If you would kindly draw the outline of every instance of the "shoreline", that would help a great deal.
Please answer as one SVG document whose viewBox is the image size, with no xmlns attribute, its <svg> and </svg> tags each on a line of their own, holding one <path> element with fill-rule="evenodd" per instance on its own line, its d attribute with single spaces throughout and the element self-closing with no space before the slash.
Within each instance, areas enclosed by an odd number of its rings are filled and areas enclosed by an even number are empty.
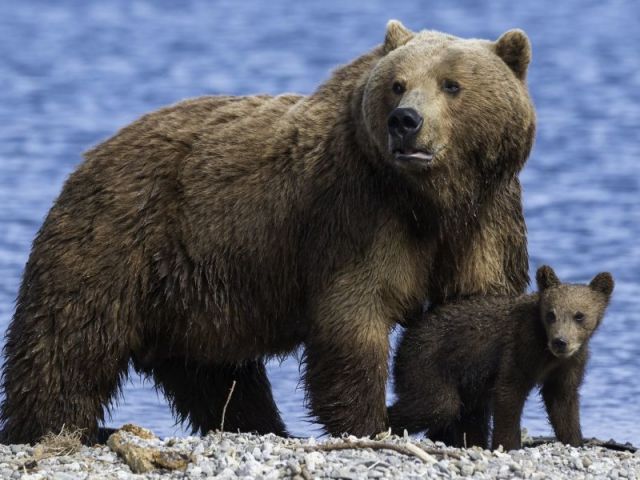
<svg viewBox="0 0 640 480">
<path fill-rule="evenodd" d="M 211 432 L 203 437 L 192 436 L 159 438 L 149 431 L 137 426 L 127 425 L 109 437 L 107 445 L 82 446 L 73 434 L 52 435 L 36 446 L 20 445 L 0 445 L 0 478 L 33 480 L 44 479 L 66 480 L 91 478 L 117 479 L 222 478 L 250 478 L 261 479 L 294 478 L 298 479 L 329 478 L 352 480 L 363 478 L 521 478 L 542 479 L 581 478 L 640 479 L 640 451 L 632 452 L 633 446 L 612 443 L 613 447 L 621 450 L 591 445 L 577 448 L 554 443 L 546 443 L 509 452 L 484 450 L 476 447 L 463 449 L 452 448 L 427 440 L 408 437 L 388 436 L 378 440 L 346 438 L 283 438 L 278 436 Z M 530 443 L 545 440 L 527 439 Z"/>
</svg>

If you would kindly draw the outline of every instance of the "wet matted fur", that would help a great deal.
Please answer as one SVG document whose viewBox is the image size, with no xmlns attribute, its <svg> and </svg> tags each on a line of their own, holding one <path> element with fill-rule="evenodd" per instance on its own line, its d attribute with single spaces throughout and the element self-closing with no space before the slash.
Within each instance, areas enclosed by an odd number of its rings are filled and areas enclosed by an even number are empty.
<svg viewBox="0 0 640 480">
<path fill-rule="evenodd" d="M 370 435 L 387 428 L 385 392 L 389 329 L 428 298 L 437 302 L 460 295 L 523 292 L 528 281 L 525 227 L 517 176 L 530 151 L 535 128 L 534 114 L 524 79 L 531 51 L 525 34 L 515 29 L 494 42 L 462 39 L 431 31 L 412 33 L 397 22 L 390 22 L 384 44 L 341 68 L 311 96 L 203 97 L 182 102 L 142 117 L 87 153 L 85 160 L 69 178 L 34 241 L 7 336 L 3 382 L 5 396 L 1 414 L 5 441 L 31 442 L 64 426 L 82 429 L 90 442 L 130 364 L 154 379 L 170 401 L 175 413 L 200 433 L 218 427 L 231 383 L 237 381 L 224 423 L 227 430 L 285 433 L 265 372 L 264 358 L 304 348 L 304 377 L 311 411 L 331 434 Z M 387 118 L 394 108 L 407 105 L 420 111 L 426 120 L 415 145 L 438 149 L 430 165 L 415 170 L 396 163 L 388 145 Z M 456 95 L 445 92 L 441 84 L 451 76 L 463 87 Z M 399 78 L 407 89 L 401 96 L 391 88 Z"/>
<path fill-rule="evenodd" d="M 412 433 L 427 430 L 429 437 L 458 447 L 478 445 L 486 449 L 489 444 L 491 415 L 494 423 L 492 443 L 494 449 L 501 445 L 508 450 L 521 448 L 520 419 L 528 395 L 534 387 L 540 386 L 550 422 L 560 443 L 575 445 L 583 444 L 579 416 L 579 391 L 588 358 L 589 340 L 600 324 L 615 286 L 611 274 L 604 272 L 596 275 L 588 285 L 561 283 L 551 268 L 545 265 L 536 272 L 539 292 L 515 297 L 503 296 L 479 296 L 436 307 L 429 312 L 423 322 L 412 324 L 402 335 L 396 355 L 394 369 L 394 384 L 397 400 L 389 410 L 392 429 L 401 434 L 404 429 Z M 553 343 L 560 340 L 560 351 Z"/>
</svg>

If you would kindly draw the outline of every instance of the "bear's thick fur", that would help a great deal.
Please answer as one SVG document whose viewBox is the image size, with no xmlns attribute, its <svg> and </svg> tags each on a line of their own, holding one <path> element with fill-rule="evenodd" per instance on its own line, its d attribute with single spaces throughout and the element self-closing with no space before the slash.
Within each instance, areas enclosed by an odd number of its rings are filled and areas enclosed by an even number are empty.
<svg viewBox="0 0 640 480">
<path fill-rule="evenodd" d="M 576 446 L 582 443 L 580 423 L 578 390 L 581 385 L 588 357 L 588 342 L 601 322 L 614 287 L 610 273 L 603 272 L 594 277 L 589 285 L 561 284 L 551 267 L 545 266 L 537 271 L 538 293 L 514 297 L 489 296 L 472 297 L 459 302 L 435 307 L 422 322 L 410 325 L 401 338 L 395 360 L 394 379 L 397 402 L 388 409 L 393 431 L 400 433 L 405 429 L 412 433 L 427 430 L 429 437 L 456 446 L 488 446 L 491 414 L 494 422 L 492 445 L 494 449 L 501 445 L 508 450 L 520 448 L 520 419 L 527 396 L 536 385 L 540 386 L 551 424 L 559 441 Z"/>
<path fill-rule="evenodd" d="M 427 298 L 437 301 L 469 294 L 519 294 L 528 284 L 526 237 L 517 175 L 529 154 L 534 134 L 534 113 L 524 80 L 531 51 L 527 37 L 519 30 L 508 31 L 496 42 L 462 39 L 431 31 L 413 33 L 394 20 L 388 26 L 384 44 L 340 69 L 311 96 L 206 97 L 189 100 L 144 116 L 86 154 L 86 160 L 71 175 L 34 241 L 5 345 L 3 421 L 6 441 L 31 443 L 46 431 L 75 427 L 85 429 L 87 442 L 95 437 L 99 422 L 130 366 L 151 376 L 168 398 L 176 415 L 201 433 L 220 426 L 222 408 L 233 380 L 237 383 L 223 422 L 227 430 L 286 433 L 265 374 L 264 359 L 304 347 L 305 380 L 311 411 L 331 434 L 370 435 L 388 428 L 385 401 L 389 329 Z M 390 114 L 410 110 L 420 125 L 392 125 Z"/>
</svg>

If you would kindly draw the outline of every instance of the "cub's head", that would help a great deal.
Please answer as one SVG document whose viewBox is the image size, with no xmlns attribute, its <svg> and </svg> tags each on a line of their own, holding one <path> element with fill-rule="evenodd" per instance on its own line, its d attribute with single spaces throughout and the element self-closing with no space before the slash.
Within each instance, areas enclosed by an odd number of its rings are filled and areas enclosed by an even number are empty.
<svg viewBox="0 0 640 480">
<path fill-rule="evenodd" d="M 385 162 L 390 163 L 424 191 L 431 191 L 455 201 L 455 195 L 497 182 L 506 175 L 513 175 L 521 169 L 531 149 L 535 128 L 535 114 L 526 86 L 526 75 L 531 56 L 530 42 L 521 30 L 509 30 L 496 41 L 464 39 L 433 31 L 412 32 L 395 20 L 388 23 L 383 49 L 383 56 L 372 71 L 366 84 L 362 107 L 363 120 L 369 135 Z"/>
<path fill-rule="evenodd" d="M 586 343 L 599 325 L 603 317 L 614 287 L 614 282 L 610 273 L 606 272 L 600 273 L 594 277 L 588 285 L 572 284 L 562 284 L 550 266 L 542 266 L 537 271 L 536 278 L 539 291 L 541 320 L 547 333 L 549 350 L 556 356 L 562 358 L 569 357 L 579 350 L 582 345 Z"/>
</svg>

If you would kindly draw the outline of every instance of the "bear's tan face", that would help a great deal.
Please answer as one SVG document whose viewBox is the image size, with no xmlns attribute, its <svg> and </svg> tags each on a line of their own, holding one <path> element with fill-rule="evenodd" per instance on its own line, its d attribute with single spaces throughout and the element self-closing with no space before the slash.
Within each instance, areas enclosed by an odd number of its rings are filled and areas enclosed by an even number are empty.
<svg viewBox="0 0 640 480">
<path fill-rule="evenodd" d="M 461 189 L 474 187 L 469 182 L 498 176 L 503 172 L 516 173 L 522 167 L 530 149 L 534 130 L 534 114 L 525 83 L 526 70 L 530 56 L 529 42 L 521 31 L 510 31 L 497 42 L 462 39 L 433 31 L 411 32 L 393 20 L 388 27 L 384 48 L 388 52 L 379 62 L 368 79 L 362 106 L 363 118 L 370 136 L 383 158 L 425 188 L 438 188 L 439 195 L 454 194 Z"/>
<path fill-rule="evenodd" d="M 613 280 L 610 274 L 602 273 L 596 276 L 589 285 L 562 284 L 549 267 L 542 267 L 538 272 L 537 276 L 540 293 L 540 314 L 547 336 L 549 351 L 559 358 L 568 358 L 577 352 L 584 343 L 588 341 L 599 325 L 603 317 L 613 289 Z"/>
</svg>

